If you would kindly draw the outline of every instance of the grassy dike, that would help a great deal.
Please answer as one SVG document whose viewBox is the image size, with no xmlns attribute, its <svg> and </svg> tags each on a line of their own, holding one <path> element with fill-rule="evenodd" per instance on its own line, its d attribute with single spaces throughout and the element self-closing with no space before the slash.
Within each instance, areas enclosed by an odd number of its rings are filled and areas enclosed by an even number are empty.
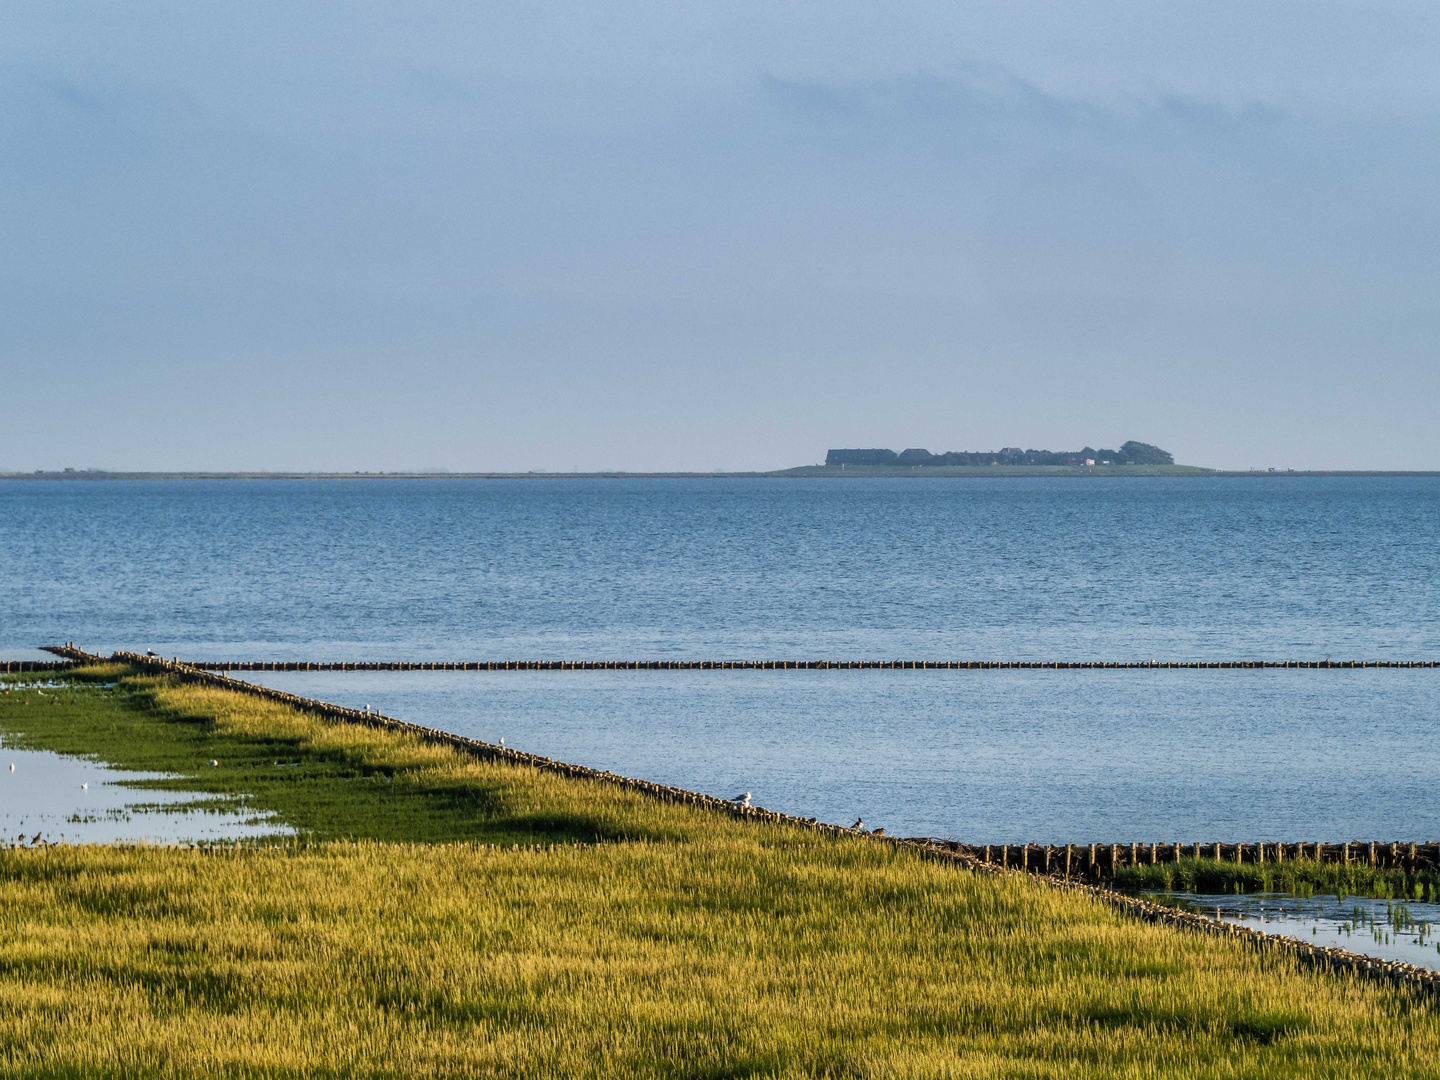
<svg viewBox="0 0 1440 1080">
<path fill-rule="evenodd" d="M 336 725 L 251 697 L 112 670 L 92 670 L 58 693 L 0 693 L 0 730 L 8 743 L 94 754 L 125 767 L 173 770 L 202 798 L 248 797 L 303 832 L 295 839 L 222 852 L 101 846 L 0 851 L 0 1075 L 708 1077 L 783 1076 L 1145 1077 L 1440 1076 L 1440 1016 L 1399 989 L 1300 971 L 1289 958 L 1126 919 L 1107 907 L 1020 876 L 973 873 L 874 843 L 653 802 L 611 786 L 476 761 L 398 733 Z"/>
</svg>

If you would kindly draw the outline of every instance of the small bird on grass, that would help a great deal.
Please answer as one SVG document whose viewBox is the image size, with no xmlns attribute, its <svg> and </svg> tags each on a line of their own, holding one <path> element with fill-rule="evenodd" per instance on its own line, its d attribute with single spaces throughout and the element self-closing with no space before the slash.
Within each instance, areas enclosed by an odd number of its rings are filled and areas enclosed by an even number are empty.
<svg viewBox="0 0 1440 1080">
<path fill-rule="evenodd" d="M 742 794 L 735 797 L 732 801 L 742 807 L 751 807 L 751 792 L 746 791 Z"/>
</svg>

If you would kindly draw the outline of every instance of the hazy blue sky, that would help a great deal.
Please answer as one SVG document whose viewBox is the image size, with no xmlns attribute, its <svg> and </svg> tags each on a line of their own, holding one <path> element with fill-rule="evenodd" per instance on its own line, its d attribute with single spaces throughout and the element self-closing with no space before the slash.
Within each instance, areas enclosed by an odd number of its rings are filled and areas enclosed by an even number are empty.
<svg viewBox="0 0 1440 1080">
<path fill-rule="evenodd" d="M 1440 468 L 1440 76 L 1440 8 L 1430 3 L 851 3 L 647 3 L 132 3 L 0 3 L 0 364 L 4 377 L 0 467 L 448 469 L 765 468 L 818 461 L 828 446 L 1067 449 L 1139 439 L 1171 448 L 1181 461 L 1222 466 Z"/>
</svg>

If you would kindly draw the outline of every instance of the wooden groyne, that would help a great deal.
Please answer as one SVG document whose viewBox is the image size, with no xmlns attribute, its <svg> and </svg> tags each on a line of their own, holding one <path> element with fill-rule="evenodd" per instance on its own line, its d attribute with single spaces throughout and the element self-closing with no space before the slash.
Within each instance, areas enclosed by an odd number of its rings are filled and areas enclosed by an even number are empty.
<svg viewBox="0 0 1440 1080">
<path fill-rule="evenodd" d="M 1382 841 L 1267 843 L 1094 843 L 1087 845 L 966 845 L 954 841 L 926 841 L 965 854 L 983 864 L 1050 876 L 1087 881 L 1102 881 L 1113 878 L 1120 869 L 1177 862 L 1185 858 L 1202 858 L 1237 864 L 1279 865 L 1300 860 L 1379 869 L 1399 869 L 1411 873 L 1426 869 L 1440 869 L 1440 842 Z"/>
<path fill-rule="evenodd" d="M 1361 856 L 1381 860 L 1387 857 L 1436 859 L 1437 844 L 1403 845 L 1352 844 L 1280 845 L 1250 844 L 1189 845 L 1175 844 L 1016 845 L 980 847 L 930 838 L 902 838 L 869 833 L 721 799 L 701 793 L 565 763 L 386 717 L 378 713 L 350 709 L 237 680 L 193 664 L 119 651 L 107 658 L 86 653 L 70 645 L 49 648 L 77 665 L 119 661 L 145 671 L 244 693 L 284 704 L 328 719 L 408 733 L 486 761 L 503 762 L 614 785 L 657 800 L 701 807 L 745 821 L 791 825 L 834 836 L 863 836 L 871 841 L 981 873 L 1033 875 L 1052 887 L 1078 892 L 1140 920 L 1219 937 L 1263 953 L 1290 957 L 1300 964 L 1337 975 L 1400 987 L 1432 1002 L 1440 998 L 1440 972 L 1265 933 L 1109 889 L 1100 883 L 1084 880 L 1088 866 L 1101 881 L 1121 867 L 1142 859 L 1159 861 L 1168 849 L 1172 859 L 1184 857 L 1198 847 L 1203 855 L 1265 861 L 1267 852 L 1280 861 L 1288 857 Z M 1068 854 L 1069 875 L 1061 861 Z"/>
<path fill-rule="evenodd" d="M 0 674 L 53 672 L 68 670 L 76 666 L 72 660 L 62 660 L 60 661 L 0 661 Z"/>
<path fill-rule="evenodd" d="M 245 671 L 595 671 L 626 670 L 671 671 L 717 670 L 1123 670 L 1386 669 L 1434 669 L 1440 660 L 1327 660 L 1137 661 L 844 660 L 669 660 L 501 660 L 479 661 L 188 661 L 190 667 L 210 672 Z"/>
</svg>

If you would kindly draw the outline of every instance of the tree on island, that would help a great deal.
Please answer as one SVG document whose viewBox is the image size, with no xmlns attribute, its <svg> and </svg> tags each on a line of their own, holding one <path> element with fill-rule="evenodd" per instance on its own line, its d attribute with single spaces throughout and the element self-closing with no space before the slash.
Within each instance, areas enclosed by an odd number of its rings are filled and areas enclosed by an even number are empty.
<svg viewBox="0 0 1440 1080">
<path fill-rule="evenodd" d="M 1124 443 L 1119 450 L 1086 448 L 1073 452 L 1057 452 L 1009 447 L 989 452 L 962 452 L 956 451 L 934 454 L 925 449 L 909 448 L 898 454 L 888 449 L 832 449 L 827 453 L 826 465 L 883 466 L 930 466 L 1049 465 L 1082 466 L 1088 463 L 1122 465 L 1174 465 L 1174 458 L 1170 453 L 1152 445 L 1131 440 Z"/>
</svg>

